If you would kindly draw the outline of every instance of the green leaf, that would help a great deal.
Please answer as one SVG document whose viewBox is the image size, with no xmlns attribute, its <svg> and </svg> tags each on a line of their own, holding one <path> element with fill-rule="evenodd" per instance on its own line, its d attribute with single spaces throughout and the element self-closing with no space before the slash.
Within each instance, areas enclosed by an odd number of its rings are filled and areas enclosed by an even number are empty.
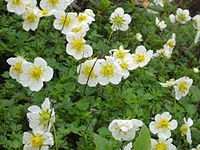
<svg viewBox="0 0 200 150">
<path fill-rule="evenodd" d="M 151 149 L 151 145 L 150 134 L 148 129 L 144 124 L 139 133 L 139 135 L 136 140 L 134 144 L 134 150 L 149 150 Z"/>
<path fill-rule="evenodd" d="M 95 134 L 94 135 L 94 142 L 96 146 L 95 150 L 113 150 L 112 144 L 113 145 L 112 141 L 107 140 L 106 138 L 99 136 L 101 135 Z"/>
</svg>

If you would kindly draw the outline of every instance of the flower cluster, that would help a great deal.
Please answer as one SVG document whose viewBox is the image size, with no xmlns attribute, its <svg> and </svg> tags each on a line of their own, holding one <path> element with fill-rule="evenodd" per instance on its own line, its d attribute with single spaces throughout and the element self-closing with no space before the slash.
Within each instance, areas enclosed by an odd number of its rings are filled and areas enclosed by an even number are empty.
<svg viewBox="0 0 200 150">
<path fill-rule="evenodd" d="M 53 123 L 55 122 L 55 113 L 53 108 L 51 108 L 49 98 L 46 98 L 42 105 L 41 104 L 41 108 L 35 105 L 32 106 L 28 108 L 29 112 L 28 114 L 27 112 L 27 116 L 29 123 L 29 125 L 32 130 L 32 133 L 26 132 L 24 132 L 23 138 L 24 150 L 28 150 L 32 149 L 39 150 L 48 150 L 49 148 L 50 147 L 54 145 L 54 141 L 53 136 L 50 131 L 51 128 Z"/>
<path fill-rule="evenodd" d="M 171 120 L 172 117 L 169 112 L 164 112 L 164 113 L 156 115 L 154 121 L 153 121 L 149 124 L 149 128 L 150 130 L 153 134 L 158 134 L 158 140 L 152 139 L 151 140 L 151 149 L 154 150 L 177 150 L 176 146 L 172 144 L 173 139 L 171 137 L 171 131 L 176 129 L 178 125 L 177 121 L 175 120 Z M 143 122 L 139 120 L 135 119 L 130 119 L 132 120 L 113 120 L 108 127 L 110 132 L 111 132 L 113 137 L 117 140 L 122 141 L 132 141 L 135 137 L 136 132 L 138 131 L 141 126 L 143 126 Z M 187 122 L 185 118 L 184 117 L 184 123 L 180 128 L 180 134 L 183 136 L 187 135 L 186 136 L 187 141 L 190 145 L 192 143 L 190 127 L 193 125 L 193 122 L 191 118 L 188 118 Z M 124 149 L 130 150 L 132 147 L 132 142 L 129 143 L 129 144 L 124 147 Z"/>
<path fill-rule="evenodd" d="M 110 50 L 111 56 L 106 56 L 105 59 L 100 59 L 96 58 L 91 60 L 88 60 L 78 66 L 77 71 L 79 74 L 78 78 L 78 82 L 81 84 L 87 84 L 90 86 L 96 86 L 98 83 L 102 85 L 106 85 L 109 83 L 115 84 L 119 84 L 121 82 L 122 78 L 126 79 L 129 75 L 129 71 L 134 69 L 141 68 L 147 65 L 151 59 L 153 55 L 153 51 L 149 50 L 147 51 L 145 47 L 141 45 L 137 47 L 134 54 L 128 53 L 131 51 L 129 50 L 125 50 L 121 45 L 119 49 L 116 49 Z"/>
<path fill-rule="evenodd" d="M 39 57 L 35 58 L 33 63 L 26 61 L 23 57 L 19 56 L 14 58 L 13 57 L 8 59 L 7 62 L 10 66 L 11 65 L 9 73 L 12 78 L 15 79 L 25 87 L 29 87 L 31 91 L 40 91 L 43 86 L 43 82 L 47 82 L 51 80 L 53 76 L 53 69 L 47 65 L 46 61 L 43 58 Z"/>
<path fill-rule="evenodd" d="M 173 86 L 175 91 L 175 97 L 178 101 L 179 100 L 183 97 L 185 97 L 188 93 L 191 86 L 193 82 L 193 80 L 188 77 L 184 76 L 185 77 L 182 77 L 176 80 L 172 79 L 171 78 L 168 82 L 167 80 L 166 83 L 161 83 L 160 82 L 161 86 L 165 87 L 169 87 Z"/>
</svg>

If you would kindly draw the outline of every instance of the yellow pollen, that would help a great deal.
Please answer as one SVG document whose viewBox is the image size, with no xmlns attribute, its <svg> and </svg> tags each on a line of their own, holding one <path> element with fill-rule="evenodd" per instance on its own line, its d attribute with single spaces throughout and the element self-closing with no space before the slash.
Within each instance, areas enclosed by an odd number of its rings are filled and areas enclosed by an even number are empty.
<svg viewBox="0 0 200 150">
<path fill-rule="evenodd" d="M 73 43 L 72 41 L 71 43 L 73 48 L 78 52 L 82 52 L 84 50 L 84 46 L 83 39 L 81 38 L 79 39 L 74 39 Z"/>
<path fill-rule="evenodd" d="M 179 84 L 179 90 L 184 93 L 186 93 L 188 89 L 186 82 L 183 82 Z"/>
<path fill-rule="evenodd" d="M 41 147 L 44 143 L 44 138 L 40 136 L 42 135 L 37 134 L 31 139 L 30 144 L 33 146 L 31 147 L 37 148 Z"/>
<path fill-rule="evenodd" d="M 17 75 L 22 74 L 22 62 L 18 62 L 13 66 L 12 71 L 13 72 L 17 74 Z"/>
<path fill-rule="evenodd" d="M 81 31 L 82 29 L 81 25 L 80 27 L 76 27 L 72 28 L 72 32 L 76 33 Z"/>
<path fill-rule="evenodd" d="M 86 78 L 95 78 L 96 80 L 97 77 L 92 69 L 93 69 L 93 67 L 91 64 L 90 66 L 86 66 L 82 71 L 82 74 L 84 74 Z"/>
<path fill-rule="evenodd" d="M 138 54 L 133 57 L 135 58 L 137 63 L 141 63 L 145 61 L 145 57 L 144 54 Z"/>
<path fill-rule="evenodd" d="M 175 44 L 175 42 L 173 41 L 168 42 L 167 44 L 170 48 L 174 48 Z"/>
<path fill-rule="evenodd" d="M 114 69 L 115 70 L 114 66 L 110 65 L 112 64 L 107 63 L 107 65 L 106 63 L 100 71 L 101 74 L 105 77 L 112 77 L 114 73 Z"/>
<path fill-rule="evenodd" d="M 67 16 L 68 17 L 63 16 L 60 22 L 60 25 L 63 25 L 67 27 L 67 25 L 68 27 L 71 22 L 72 22 L 71 17 Z"/>
<path fill-rule="evenodd" d="M 26 20 L 30 23 L 34 23 L 36 21 L 37 17 L 33 12 L 30 12 L 27 17 Z"/>
<path fill-rule="evenodd" d="M 166 83 L 170 83 L 175 81 L 175 79 L 171 79 L 167 81 L 166 82 Z"/>
<path fill-rule="evenodd" d="M 18 5 L 22 4 L 22 0 L 12 0 L 12 2 L 14 5 Z"/>
<path fill-rule="evenodd" d="M 41 14 L 44 16 L 48 14 L 49 12 L 49 11 L 44 9 L 44 10 L 41 11 Z"/>
<path fill-rule="evenodd" d="M 128 64 L 124 62 L 123 61 L 120 65 L 123 70 L 128 70 Z"/>
<path fill-rule="evenodd" d="M 83 20 L 84 22 L 87 18 L 87 17 L 83 15 L 79 15 L 78 17 L 77 15 L 77 19 L 82 22 Z"/>
<path fill-rule="evenodd" d="M 49 124 L 51 118 L 50 114 L 51 115 L 49 111 L 47 109 L 46 111 L 42 111 L 39 115 L 39 119 L 40 123 L 41 124 L 45 126 Z"/>
<path fill-rule="evenodd" d="M 54 7 L 59 3 L 59 0 L 48 0 L 48 1 L 50 4 L 51 5 Z"/>
<path fill-rule="evenodd" d="M 122 50 L 118 50 L 116 53 L 116 58 L 123 59 L 124 59 L 125 55 L 125 52 Z"/>
<path fill-rule="evenodd" d="M 168 128 L 170 124 L 168 120 L 166 119 L 161 119 L 156 125 L 157 128 L 160 128 L 164 130 L 168 129 Z"/>
<path fill-rule="evenodd" d="M 188 129 L 187 125 L 182 125 L 181 128 L 181 136 L 185 136 L 188 130 Z"/>
<path fill-rule="evenodd" d="M 124 19 L 120 16 L 116 16 L 113 20 L 114 24 L 119 27 L 123 25 L 124 21 Z"/>
<path fill-rule="evenodd" d="M 165 143 L 163 142 L 161 142 L 156 145 L 156 150 L 167 150 L 167 147 Z"/>
<path fill-rule="evenodd" d="M 38 80 L 43 76 L 44 72 L 44 71 L 41 67 L 37 66 L 35 66 L 30 70 L 29 75 L 29 77 L 35 79 L 33 80 Z"/>
<path fill-rule="evenodd" d="M 185 21 L 186 19 L 186 15 L 182 13 L 181 12 L 178 16 L 178 19 L 181 21 Z"/>
</svg>

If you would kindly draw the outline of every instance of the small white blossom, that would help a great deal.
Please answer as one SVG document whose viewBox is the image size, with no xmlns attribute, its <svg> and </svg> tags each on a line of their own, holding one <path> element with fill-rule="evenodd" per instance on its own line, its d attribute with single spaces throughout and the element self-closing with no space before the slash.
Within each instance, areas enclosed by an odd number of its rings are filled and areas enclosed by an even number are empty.
<svg viewBox="0 0 200 150">
<path fill-rule="evenodd" d="M 96 20 L 94 19 L 96 18 L 92 17 L 94 15 L 92 14 L 87 14 L 90 12 L 86 11 L 88 13 L 83 12 L 85 13 L 79 13 L 76 18 L 79 24 L 81 23 L 85 23 L 89 25 Z"/>
<path fill-rule="evenodd" d="M 124 14 L 124 12 L 123 8 L 120 7 L 118 8 L 111 14 L 110 19 L 110 23 L 112 23 L 112 26 L 111 27 L 113 31 L 119 30 L 124 31 L 128 30 L 128 26 L 129 28 L 128 24 L 131 22 L 131 18 L 129 14 Z"/>
<path fill-rule="evenodd" d="M 172 0 L 155 0 L 153 1 L 156 5 L 160 5 L 158 6 L 164 7 L 164 4 L 167 2 L 172 2 Z"/>
<path fill-rule="evenodd" d="M 199 69 L 195 67 L 196 68 L 193 68 L 194 73 L 199 73 Z"/>
<path fill-rule="evenodd" d="M 174 85 L 175 93 L 175 97 L 178 101 L 179 100 L 183 97 L 185 97 L 188 93 L 191 86 L 193 82 L 193 80 L 188 77 L 184 76 L 185 77 L 182 77 L 176 80 L 176 84 Z"/>
<path fill-rule="evenodd" d="M 170 14 L 169 18 L 171 23 L 174 24 L 176 22 L 176 18 L 174 14 Z"/>
<path fill-rule="evenodd" d="M 182 24 L 186 24 L 187 22 L 191 20 L 191 19 L 190 15 L 189 10 L 186 9 L 184 10 L 180 8 L 178 8 L 176 12 L 176 20 Z"/>
<path fill-rule="evenodd" d="M 142 125 L 143 127 L 143 122 L 139 120 L 135 119 L 130 119 L 132 120 L 114 120 L 110 123 L 109 127 L 109 131 L 113 132 L 112 133 L 112 135 L 116 140 L 123 141 L 130 141 L 134 139 L 135 137 L 136 131 L 138 131 L 139 130 Z"/>
<path fill-rule="evenodd" d="M 171 79 L 167 81 L 165 82 L 167 83 L 163 83 L 159 82 L 159 84 L 163 87 L 170 87 L 174 85 L 175 83 L 175 79 Z"/>
<path fill-rule="evenodd" d="M 5 0 L 8 2 L 7 5 L 7 9 L 9 12 L 13 12 L 19 15 L 23 14 L 26 10 L 25 5 L 26 0 Z"/>
<path fill-rule="evenodd" d="M 142 36 L 142 34 L 138 33 L 135 35 L 136 39 L 140 42 L 143 41 Z"/>
<path fill-rule="evenodd" d="M 184 123 L 181 127 L 181 134 L 182 136 L 186 136 L 186 138 L 189 144 L 192 144 L 191 133 L 190 128 L 193 124 L 193 120 L 190 118 L 188 118 L 187 122 L 185 118 L 184 119 Z"/>
<path fill-rule="evenodd" d="M 42 103 L 41 108 L 39 106 L 35 105 L 29 107 L 28 110 L 31 112 L 27 113 L 27 117 L 29 121 L 29 125 L 31 129 L 35 130 L 46 131 L 50 131 L 51 128 L 53 123 L 55 122 L 55 113 L 53 108 L 51 108 L 49 98 L 46 98 L 44 102 Z"/>
<path fill-rule="evenodd" d="M 157 114 L 155 117 L 155 121 L 152 121 L 149 126 L 150 130 L 153 134 L 158 134 L 158 137 L 167 139 L 168 138 L 171 136 L 171 130 L 173 130 L 177 128 L 177 121 L 175 120 L 170 121 L 172 117 L 169 112 L 165 112 L 160 115 L 161 114 Z"/>
<path fill-rule="evenodd" d="M 156 26 L 158 26 L 159 27 L 162 32 L 163 30 L 163 29 L 167 27 L 167 26 L 164 21 L 160 20 L 157 18 L 156 17 L 155 23 L 156 21 Z"/>
<path fill-rule="evenodd" d="M 154 139 L 151 139 L 151 150 L 176 150 L 177 149 L 175 145 L 172 144 L 173 139 L 172 138 L 168 139 L 163 138 L 159 138 L 159 140 L 158 141 Z"/>
</svg>

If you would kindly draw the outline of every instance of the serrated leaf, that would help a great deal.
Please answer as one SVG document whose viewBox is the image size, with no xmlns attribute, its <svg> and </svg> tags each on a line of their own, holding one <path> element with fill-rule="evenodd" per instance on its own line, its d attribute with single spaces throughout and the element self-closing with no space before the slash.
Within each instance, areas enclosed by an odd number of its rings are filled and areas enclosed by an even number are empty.
<svg viewBox="0 0 200 150">
<path fill-rule="evenodd" d="M 139 135 L 136 140 L 134 144 L 134 150 L 149 150 L 151 149 L 151 145 L 150 134 L 148 129 L 144 124 L 139 133 Z"/>
</svg>

